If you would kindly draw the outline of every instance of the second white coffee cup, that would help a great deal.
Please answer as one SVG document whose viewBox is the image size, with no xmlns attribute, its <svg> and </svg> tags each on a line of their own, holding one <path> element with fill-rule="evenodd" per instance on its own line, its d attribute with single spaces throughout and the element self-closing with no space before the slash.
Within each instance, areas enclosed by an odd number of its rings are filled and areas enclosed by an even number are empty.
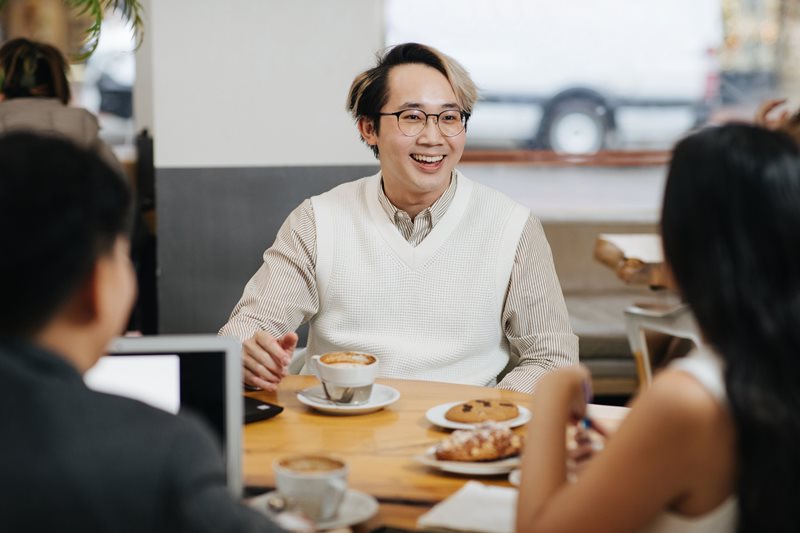
<svg viewBox="0 0 800 533">
<path fill-rule="evenodd" d="M 277 491 L 288 500 L 290 506 L 299 510 L 309 518 L 317 522 L 329 520 L 335 517 L 341 505 L 347 490 L 347 481 L 348 467 L 342 460 L 326 455 L 300 455 L 278 459 L 273 463 Z"/>
</svg>

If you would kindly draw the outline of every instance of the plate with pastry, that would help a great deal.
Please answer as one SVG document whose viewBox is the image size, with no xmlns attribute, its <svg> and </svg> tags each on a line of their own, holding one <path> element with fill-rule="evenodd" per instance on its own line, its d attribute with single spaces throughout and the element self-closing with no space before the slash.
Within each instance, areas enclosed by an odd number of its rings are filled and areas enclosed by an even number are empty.
<svg viewBox="0 0 800 533">
<path fill-rule="evenodd" d="M 531 412 L 526 408 L 508 400 L 498 399 L 477 399 L 468 401 L 454 402 L 438 405 L 429 409 L 426 413 L 427 420 L 437 426 L 449 429 L 470 429 L 483 422 L 494 421 L 513 428 L 527 423 L 531 417 Z"/>
<path fill-rule="evenodd" d="M 456 431 L 438 444 L 430 448 L 422 455 L 414 457 L 417 461 L 427 466 L 451 473 L 474 475 L 492 475 L 505 474 L 519 467 L 524 438 L 505 425 L 495 422 L 485 422 L 472 429 Z"/>
</svg>

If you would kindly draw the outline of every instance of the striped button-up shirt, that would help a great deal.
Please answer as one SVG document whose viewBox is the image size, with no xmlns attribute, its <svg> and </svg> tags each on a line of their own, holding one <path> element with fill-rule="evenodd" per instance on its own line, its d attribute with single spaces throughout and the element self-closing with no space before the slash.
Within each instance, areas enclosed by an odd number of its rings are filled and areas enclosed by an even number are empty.
<svg viewBox="0 0 800 533">
<path fill-rule="evenodd" d="M 560 287 L 553 265 L 550 249 L 539 221 L 531 215 L 524 228 L 517 247 L 502 314 L 502 326 L 516 364 L 499 383 L 497 387 L 531 393 L 541 376 L 551 369 L 578 363 L 578 339 L 572 332 Z M 229 321 L 220 331 L 220 335 L 232 335 L 244 340 L 259 330 L 264 330 L 277 337 L 294 330 L 318 313 L 319 305 L 315 271 L 316 251 L 316 230 L 312 202 L 307 199 L 291 213 L 279 231 L 274 244 L 264 253 L 264 263 L 247 284 L 242 297 L 234 309 Z M 386 214 L 407 241 L 415 246 L 422 242 L 445 213 L 453 200 L 457 185 L 455 174 L 449 186 L 437 201 L 413 218 L 392 204 L 380 187 L 378 199 Z"/>
</svg>

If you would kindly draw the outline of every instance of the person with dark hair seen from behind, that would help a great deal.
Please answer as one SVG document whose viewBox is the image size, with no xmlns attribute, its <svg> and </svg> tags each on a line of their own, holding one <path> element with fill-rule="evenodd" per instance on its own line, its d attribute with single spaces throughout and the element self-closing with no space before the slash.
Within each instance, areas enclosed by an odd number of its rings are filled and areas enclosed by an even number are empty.
<svg viewBox="0 0 800 533">
<path fill-rule="evenodd" d="M 3 437 L 0 458 L 0 529 L 6 531 L 123 532 L 207 531 L 212 532 L 273 532 L 281 530 L 265 517 L 233 501 L 226 487 L 221 454 L 209 430 L 196 419 L 185 415 L 175 416 L 133 400 L 91 391 L 80 376 L 97 362 L 110 342 L 125 326 L 136 289 L 129 253 L 130 192 L 122 177 L 92 151 L 51 136 L 41 137 L 27 132 L 0 136 L 0 226 L 0 319 L 0 433 Z"/>
<path fill-rule="evenodd" d="M 517 532 L 741 532 L 795 532 L 800 527 L 795 513 L 800 492 L 800 396 L 797 389 L 800 358 L 800 147 L 785 133 L 742 124 L 705 129 L 681 141 L 675 149 L 667 179 L 661 223 L 665 261 L 679 289 L 695 316 L 706 345 L 669 365 L 633 403 L 631 411 L 602 450 L 583 463 L 574 483 L 567 482 L 564 425 L 571 424 L 591 425 L 586 416 L 588 374 L 581 366 L 565 369 L 545 377 L 533 402 L 534 419 L 530 422 L 516 516 Z"/>
<path fill-rule="evenodd" d="M 46 134 L 61 135 L 81 146 L 95 150 L 117 171 L 121 171 L 121 166 L 113 152 L 99 137 L 99 125 L 95 116 L 85 109 L 70 106 L 71 92 L 67 76 L 69 65 L 62 53 L 54 46 L 21 38 L 7 41 L 0 50 L 0 133 L 23 130 Z"/>
<path fill-rule="evenodd" d="M 298 338 L 294 330 L 303 323 L 311 323 L 305 356 L 335 351 L 363 351 L 379 357 L 381 376 L 491 386 L 531 393 L 541 376 L 555 368 L 577 363 L 578 349 L 542 225 L 529 209 L 500 193 L 472 181 L 456 169 L 465 147 L 468 121 L 478 92 L 464 67 L 433 47 L 405 42 L 381 53 L 377 65 L 359 74 L 352 83 L 346 105 L 356 123 L 359 135 L 380 162 L 380 173 L 347 183 L 303 202 L 289 216 L 220 333 L 241 339 L 247 384 L 273 391 L 289 370 L 290 361 L 303 362 L 302 353 L 294 354 Z"/>
</svg>

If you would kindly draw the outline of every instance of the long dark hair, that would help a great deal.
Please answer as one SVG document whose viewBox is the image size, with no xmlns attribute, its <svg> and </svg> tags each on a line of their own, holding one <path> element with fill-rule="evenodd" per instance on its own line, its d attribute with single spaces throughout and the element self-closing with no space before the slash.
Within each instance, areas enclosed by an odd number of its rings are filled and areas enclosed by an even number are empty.
<svg viewBox="0 0 800 533">
<path fill-rule="evenodd" d="M 31 97 L 37 97 L 58 98 L 63 104 L 68 105 L 71 95 L 70 89 L 66 74 L 68 66 L 66 59 L 56 47 L 47 44 L 35 42 L 21 37 L 7 42 L 0 49 L 0 78 L 3 84 L 0 90 L 6 98 Z"/>
<path fill-rule="evenodd" d="M 725 381 L 728 398 L 737 433 L 738 474 L 737 487 L 740 514 L 739 531 L 797 531 L 796 512 L 800 498 L 800 312 L 800 147 L 787 135 L 747 125 L 730 125 L 702 131 L 684 140 L 676 147 L 668 176 L 661 225 L 666 260 L 705 337 L 726 362 Z"/>
</svg>

